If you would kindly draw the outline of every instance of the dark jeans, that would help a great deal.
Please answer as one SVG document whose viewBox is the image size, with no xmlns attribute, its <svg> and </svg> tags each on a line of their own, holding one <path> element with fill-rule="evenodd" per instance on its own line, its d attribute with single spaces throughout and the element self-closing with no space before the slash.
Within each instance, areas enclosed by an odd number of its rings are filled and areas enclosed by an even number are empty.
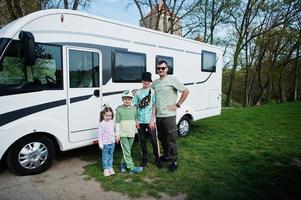
<svg viewBox="0 0 301 200">
<path fill-rule="evenodd" d="M 176 116 L 173 116 L 169 117 L 157 117 L 156 120 L 158 133 L 158 137 L 162 145 L 163 150 L 163 154 L 165 158 L 169 158 L 172 162 L 176 162 L 177 160 L 177 146 L 176 142 L 178 135 L 177 136 Z"/>
<path fill-rule="evenodd" d="M 153 152 L 155 159 L 159 159 L 158 148 L 157 138 L 156 129 L 151 130 L 148 125 L 149 124 L 140 124 L 140 128 L 138 130 L 138 134 L 141 148 L 142 152 L 142 156 L 143 162 L 148 162 L 147 148 L 146 144 L 146 140 L 148 135 L 150 136 L 151 142 L 153 148 Z"/>
</svg>

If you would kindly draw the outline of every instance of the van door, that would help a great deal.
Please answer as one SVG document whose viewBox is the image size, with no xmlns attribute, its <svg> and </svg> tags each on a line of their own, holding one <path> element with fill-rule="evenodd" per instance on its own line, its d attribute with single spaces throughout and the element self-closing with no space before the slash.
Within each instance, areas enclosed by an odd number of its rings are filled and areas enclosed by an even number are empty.
<svg viewBox="0 0 301 200">
<path fill-rule="evenodd" d="M 219 90 L 217 89 L 213 90 L 211 90 L 209 100 L 209 108 L 215 108 L 220 107 L 221 103 L 220 104 L 220 99 Z"/>
<path fill-rule="evenodd" d="M 96 49 L 77 48 L 73 47 L 67 47 L 67 67 L 68 71 L 67 75 L 68 84 L 68 102 L 69 134 L 69 138 L 70 142 L 78 142 L 93 139 L 97 137 L 97 129 L 99 121 L 99 115 L 101 108 L 102 95 L 101 90 L 102 76 L 101 71 L 102 55 L 100 51 Z"/>
</svg>

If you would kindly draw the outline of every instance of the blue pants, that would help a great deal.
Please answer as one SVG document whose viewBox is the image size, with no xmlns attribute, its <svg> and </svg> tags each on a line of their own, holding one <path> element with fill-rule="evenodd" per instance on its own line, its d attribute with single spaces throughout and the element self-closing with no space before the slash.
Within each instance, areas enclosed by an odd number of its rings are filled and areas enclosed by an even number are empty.
<svg viewBox="0 0 301 200">
<path fill-rule="evenodd" d="M 109 169 L 113 168 L 113 155 L 115 147 L 115 143 L 111 143 L 113 144 L 104 144 L 104 146 L 102 152 L 102 163 L 103 169 Z"/>
</svg>

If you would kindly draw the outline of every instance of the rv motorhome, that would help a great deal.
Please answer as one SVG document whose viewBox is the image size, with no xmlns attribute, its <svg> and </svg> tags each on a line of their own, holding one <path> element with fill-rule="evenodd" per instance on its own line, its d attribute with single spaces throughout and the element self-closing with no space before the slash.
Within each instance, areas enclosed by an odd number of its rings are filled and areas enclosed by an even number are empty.
<svg viewBox="0 0 301 200">
<path fill-rule="evenodd" d="M 191 121 L 221 114 L 222 49 L 215 46 L 163 33 L 110 20 L 76 11 L 52 9 L 35 12 L 12 22 L 0 30 L 0 159 L 6 161 L 8 167 L 12 172 L 22 175 L 42 173 L 49 167 L 57 149 L 64 151 L 93 144 L 97 137 L 97 129 L 99 121 L 99 114 L 103 107 L 109 105 L 114 109 L 121 104 L 121 93 L 126 90 L 133 90 L 141 87 L 141 74 L 146 71 L 151 72 L 156 79 L 155 71 L 156 63 L 160 60 L 166 60 L 169 67 L 168 73 L 177 77 L 189 89 L 190 94 L 177 113 L 177 120 L 180 137 L 189 134 Z"/>
</svg>

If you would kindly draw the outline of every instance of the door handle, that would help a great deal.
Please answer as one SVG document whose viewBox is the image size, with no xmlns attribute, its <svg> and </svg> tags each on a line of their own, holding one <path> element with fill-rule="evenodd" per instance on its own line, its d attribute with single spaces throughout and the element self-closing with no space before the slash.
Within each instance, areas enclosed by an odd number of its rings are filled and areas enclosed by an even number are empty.
<svg viewBox="0 0 301 200">
<path fill-rule="evenodd" d="M 93 95 L 97 97 L 101 96 L 100 95 L 100 91 L 101 90 L 98 89 L 94 90 L 94 91 Z"/>
</svg>

